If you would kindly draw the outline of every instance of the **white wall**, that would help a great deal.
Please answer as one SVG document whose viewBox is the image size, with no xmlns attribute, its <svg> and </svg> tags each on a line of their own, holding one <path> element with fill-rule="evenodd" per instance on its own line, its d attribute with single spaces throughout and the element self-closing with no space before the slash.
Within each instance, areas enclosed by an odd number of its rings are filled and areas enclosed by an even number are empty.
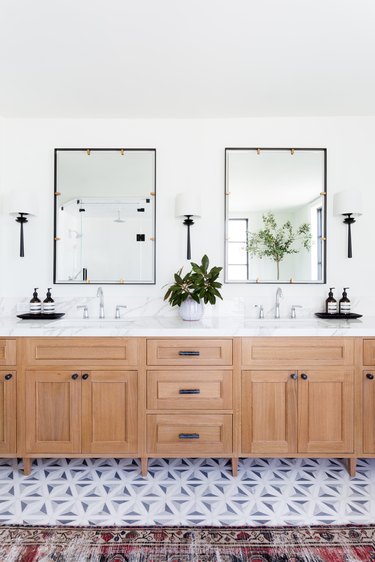
<svg viewBox="0 0 375 562">
<path fill-rule="evenodd" d="M 106 294 L 123 302 L 134 297 L 160 298 L 166 290 L 161 288 L 172 279 L 172 273 L 185 263 L 186 228 L 174 215 L 174 202 L 176 193 L 190 189 L 202 193 L 204 213 L 192 229 L 193 260 L 198 260 L 206 252 L 214 265 L 223 265 L 224 169 L 224 147 L 328 147 L 328 281 L 327 286 L 285 286 L 284 294 L 289 303 L 310 302 L 322 303 L 329 285 L 341 290 L 343 285 L 351 287 L 349 295 L 361 301 L 357 306 L 364 312 L 375 314 L 374 281 L 375 277 L 374 240 L 373 228 L 375 204 L 375 118 L 261 118 L 257 119 L 137 120 L 22 120 L 14 119 L 0 120 L 0 157 L 2 161 L 2 192 L 16 189 L 29 189 L 39 198 L 39 214 L 25 226 L 26 239 L 25 258 L 18 258 L 18 226 L 10 216 L 2 216 L 1 269 L 0 279 L 1 297 L 29 298 L 35 285 L 43 290 L 52 283 L 53 239 L 53 148 L 58 147 L 148 147 L 157 149 L 157 286 L 107 286 Z M 364 197 L 365 213 L 353 227 L 353 259 L 346 259 L 346 229 L 339 219 L 332 216 L 332 196 L 334 192 L 345 188 L 360 190 Z M 225 299 L 242 297 L 249 302 L 273 301 L 275 287 L 260 285 L 225 285 L 223 291 Z M 95 287 L 58 285 L 53 288 L 54 295 L 65 299 L 77 296 L 92 296 L 96 291 Z M 5 140 L 1 146 L 2 132 Z"/>
</svg>

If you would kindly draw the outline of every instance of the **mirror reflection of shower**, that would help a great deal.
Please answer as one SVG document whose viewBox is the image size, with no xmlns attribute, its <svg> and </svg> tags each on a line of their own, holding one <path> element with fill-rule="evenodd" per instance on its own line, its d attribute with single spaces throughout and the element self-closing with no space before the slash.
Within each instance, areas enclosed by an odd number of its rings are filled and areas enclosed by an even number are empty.
<svg viewBox="0 0 375 562">
<path fill-rule="evenodd" d="M 65 258 L 60 267 L 69 282 L 87 282 L 93 278 L 103 280 L 104 274 L 120 280 L 128 278 L 141 279 L 147 275 L 150 251 L 146 248 L 146 233 L 150 230 L 153 212 L 150 203 L 150 198 L 134 196 L 117 198 L 107 197 L 75 197 L 67 201 L 60 207 L 58 217 L 60 233 L 60 247 L 63 251 L 60 256 Z M 124 251 L 124 261 L 119 260 L 115 257 Z M 105 260 L 104 256 L 111 257 L 104 266 Z"/>
<path fill-rule="evenodd" d="M 55 149 L 55 252 L 54 283 L 106 283 L 151 284 L 155 282 L 155 203 L 156 149 L 97 149 L 93 148 L 71 149 Z"/>
</svg>

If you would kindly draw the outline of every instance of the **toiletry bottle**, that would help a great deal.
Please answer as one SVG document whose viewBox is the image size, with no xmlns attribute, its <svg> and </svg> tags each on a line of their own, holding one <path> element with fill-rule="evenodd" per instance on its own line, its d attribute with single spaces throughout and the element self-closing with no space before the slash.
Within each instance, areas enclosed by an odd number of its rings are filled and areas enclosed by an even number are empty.
<svg viewBox="0 0 375 562">
<path fill-rule="evenodd" d="M 326 300 L 326 313 L 329 314 L 336 314 L 338 311 L 337 302 L 333 295 L 333 291 L 334 287 L 330 288 L 328 297 Z"/>
<path fill-rule="evenodd" d="M 30 301 L 30 313 L 33 314 L 41 314 L 41 312 L 42 306 L 41 301 L 38 297 L 37 288 L 34 288 L 33 298 Z"/>
<path fill-rule="evenodd" d="M 51 314 L 55 312 L 55 303 L 51 296 L 51 288 L 48 288 L 46 296 L 46 298 L 43 302 L 43 313 L 47 314 Z"/>
<path fill-rule="evenodd" d="M 344 287 L 342 295 L 342 297 L 339 302 L 339 312 L 342 314 L 349 314 L 351 311 L 351 305 L 350 301 L 347 296 L 347 292 L 348 287 Z"/>
</svg>

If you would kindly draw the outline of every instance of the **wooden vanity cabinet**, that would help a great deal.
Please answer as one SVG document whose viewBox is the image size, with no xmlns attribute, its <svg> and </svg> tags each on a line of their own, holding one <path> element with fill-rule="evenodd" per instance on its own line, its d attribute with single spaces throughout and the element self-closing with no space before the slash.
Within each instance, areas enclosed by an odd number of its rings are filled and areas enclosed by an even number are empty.
<svg viewBox="0 0 375 562">
<path fill-rule="evenodd" d="M 362 367 L 360 370 L 360 385 L 362 409 L 361 423 L 362 443 L 361 453 L 365 456 L 375 456 L 375 338 L 365 338 L 362 342 Z"/>
<path fill-rule="evenodd" d="M 17 343 L 15 339 L 0 339 L 0 457 L 16 457 L 17 418 L 17 369 Z"/>
<path fill-rule="evenodd" d="M 16 371 L 14 370 L 1 368 L 0 373 L 0 457 L 16 457 L 16 439 L 17 417 L 16 386 Z"/>
<path fill-rule="evenodd" d="M 354 395 L 353 342 L 348 338 L 301 338 L 244 338 L 242 344 L 242 361 L 247 362 L 242 369 L 242 455 L 288 456 L 325 456 L 354 455 Z M 259 363 L 264 367 L 259 370 Z"/>
<path fill-rule="evenodd" d="M 25 368 L 23 375 L 24 401 L 24 420 L 22 456 L 29 458 L 36 456 L 138 456 L 138 340 L 127 338 L 31 338 L 24 342 Z"/>
<path fill-rule="evenodd" d="M 349 459 L 350 474 L 355 472 L 355 459 L 362 452 L 375 456 L 375 338 L 363 339 L 363 363 L 361 367 L 358 349 L 362 348 L 362 340 L 348 337 L 182 338 L 61 337 L 57 338 L 23 338 L 19 345 L 18 407 L 20 424 L 17 454 L 24 457 L 26 472 L 33 457 L 54 456 L 140 457 L 145 476 L 149 457 L 226 457 L 232 460 L 233 474 L 237 473 L 238 457 L 307 457 L 341 457 Z M 15 386 L 16 364 L 8 367 L 0 365 L 0 405 L 3 409 L 3 419 L 0 423 L 0 453 L 10 457 L 15 448 L 15 425 L 10 422 L 16 411 Z M 14 344 L 0 340 L 0 361 L 16 359 Z M 363 389 L 359 392 L 359 375 L 363 378 Z M 359 445 L 363 433 L 363 452 Z M 357 428 L 362 424 L 362 434 Z"/>
<path fill-rule="evenodd" d="M 325 453 L 336 454 L 353 452 L 353 397 L 354 383 L 352 370 L 308 369 L 304 372 L 295 370 L 244 371 L 242 386 L 243 415 L 242 422 L 243 452 L 263 454 L 290 454 L 294 453 L 317 454 Z"/>
<path fill-rule="evenodd" d="M 137 371 L 47 371 L 26 371 L 26 450 L 27 454 L 110 454 L 114 455 L 128 453 L 137 454 Z"/>
<path fill-rule="evenodd" d="M 147 361 L 146 450 L 142 465 L 143 473 L 147 473 L 147 457 L 176 457 L 184 456 L 193 457 L 231 457 L 234 474 L 237 469 L 237 458 L 234 452 L 234 408 L 233 343 L 232 339 L 178 338 L 174 339 L 147 339 Z"/>
</svg>

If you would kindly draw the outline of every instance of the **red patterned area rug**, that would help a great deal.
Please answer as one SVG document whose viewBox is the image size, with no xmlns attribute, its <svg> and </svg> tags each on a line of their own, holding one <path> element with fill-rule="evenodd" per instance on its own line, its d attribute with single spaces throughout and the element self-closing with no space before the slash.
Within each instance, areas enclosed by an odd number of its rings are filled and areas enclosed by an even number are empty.
<svg viewBox="0 0 375 562">
<path fill-rule="evenodd" d="M 199 562 L 375 562 L 375 525 L 363 526 L 276 527 L 241 527 L 235 528 L 209 527 L 101 527 L 41 527 L 7 526 L 0 527 L 0 562 L 6 562 Z"/>
</svg>

